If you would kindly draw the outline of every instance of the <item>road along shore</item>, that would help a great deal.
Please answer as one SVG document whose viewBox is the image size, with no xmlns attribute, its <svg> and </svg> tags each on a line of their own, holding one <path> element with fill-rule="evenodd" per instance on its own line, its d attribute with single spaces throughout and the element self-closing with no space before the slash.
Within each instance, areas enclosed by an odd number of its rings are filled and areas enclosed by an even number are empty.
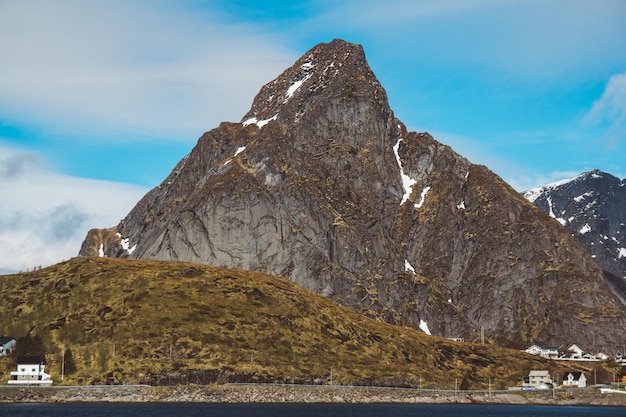
<svg viewBox="0 0 626 417">
<path fill-rule="evenodd" d="M 597 388 L 577 389 L 567 389 L 525 392 L 519 391 L 495 391 L 489 392 L 467 391 L 425 391 L 414 389 L 326 386 L 274 385 L 189 385 L 158 387 L 138 385 L 81 386 L 23 387 L 0 387 L 0 403 L 33 402 L 189 402 L 212 403 L 467 403 L 577 405 L 626 406 L 626 394 L 614 392 L 601 392 Z"/>
</svg>

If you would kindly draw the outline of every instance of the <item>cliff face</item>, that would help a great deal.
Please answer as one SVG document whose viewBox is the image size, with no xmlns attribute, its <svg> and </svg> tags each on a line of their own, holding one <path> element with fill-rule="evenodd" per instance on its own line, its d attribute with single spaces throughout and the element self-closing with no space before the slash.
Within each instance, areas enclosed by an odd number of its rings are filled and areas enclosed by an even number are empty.
<svg viewBox="0 0 626 417">
<path fill-rule="evenodd" d="M 525 191 L 523 195 L 543 211 L 561 223 L 587 250 L 605 272 L 608 280 L 617 294 L 622 298 L 622 302 L 626 304 L 626 180 L 621 180 L 607 173 L 597 170 L 583 173 L 574 178 Z"/>
<path fill-rule="evenodd" d="M 103 255 L 166 260 L 181 260 L 266 272 L 288 278 L 309 289 L 393 323 L 422 328 L 437 336 L 476 339 L 482 327 L 486 336 L 509 346 L 524 347 L 534 341 L 554 343 L 573 341 L 590 349 L 612 347 L 614 340 L 609 328 L 625 325 L 624 308 L 606 286 L 600 268 L 573 237 L 485 167 L 474 165 L 425 133 L 408 132 L 389 107 L 385 91 L 371 71 L 360 46 L 338 40 L 312 48 L 280 76 L 263 87 L 241 123 L 224 123 L 203 135 L 191 153 L 181 161 L 163 183 L 148 193 L 117 227 L 107 233 L 91 230 L 79 255 L 97 255 L 95 248 L 105 248 Z"/>
</svg>

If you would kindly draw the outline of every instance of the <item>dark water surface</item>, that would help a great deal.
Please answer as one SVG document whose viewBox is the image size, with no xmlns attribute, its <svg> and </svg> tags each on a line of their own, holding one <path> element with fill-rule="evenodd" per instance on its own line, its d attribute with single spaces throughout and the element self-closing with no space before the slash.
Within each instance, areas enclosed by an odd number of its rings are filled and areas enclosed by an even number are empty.
<svg viewBox="0 0 626 417">
<path fill-rule="evenodd" d="M 0 416 L 29 417 L 54 417 L 77 416 L 102 417 L 126 416 L 131 417 L 172 417 L 179 416 L 242 417 L 418 417 L 444 416 L 467 417 L 487 416 L 492 417 L 582 417 L 587 416 L 626 417 L 626 407 L 553 406 L 482 405 L 456 404 L 435 405 L 427 404 L 274 404 L 247 404 L 149 403 L 129 403 L 125 404 L 113 403 L 30 404 L 26 403 L 17 404 L 0 404 Z"/>
</svg>

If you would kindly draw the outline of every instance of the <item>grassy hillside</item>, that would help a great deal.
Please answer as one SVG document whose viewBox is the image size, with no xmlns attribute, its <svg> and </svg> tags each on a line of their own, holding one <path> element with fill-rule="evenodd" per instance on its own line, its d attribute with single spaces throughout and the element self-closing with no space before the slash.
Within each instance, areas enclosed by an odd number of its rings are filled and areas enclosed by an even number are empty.
<svg viewBox="0 0 626 417">
<path fill-rule="evenodd" d="M 297 286 L 288 280 L 259 273 L 224 269 L 195 264 L 101 258 L 78 258 L 37 271 L 0 277 L 0 334 L 18 338 L 18 354 L 45 354 L 47 369 L 59 383 L 63 351 L 65 355 L 64 384 L 115 383 L 206 383 L 234 381 L 290 382 L 327 383 L 332 369 L 333 383 L 345 384 L 407 385 L 447 388 L 486 388 L 490 377 L 494 388 L 517 384 L 532 369 L 558 370 L 555 363 L 493 346 L 454 342 L 428 336 L 421 332 L 371 320 Z M 9 358 L 0 360 L 0 383 L 7 380 L 15 362 Z"/>
</svg>

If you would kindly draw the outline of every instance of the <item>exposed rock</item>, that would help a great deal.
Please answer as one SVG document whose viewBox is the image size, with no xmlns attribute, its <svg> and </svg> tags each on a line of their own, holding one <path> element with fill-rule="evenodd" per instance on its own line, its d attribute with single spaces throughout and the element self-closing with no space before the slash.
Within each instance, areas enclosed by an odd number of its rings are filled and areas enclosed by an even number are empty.
<svg viewBox="0 0 626 417">
<path fill-rule="evenodd" d="M 621 180 L 607 173 L 597 170 L 593 170 L 582 174 L 572 179 L 554 183 L 523 192 L 525 197 L 568 229 L 577 240 L 582 243 L 606 274 L 609 284 L 621 298 L 626 305 L 626 180 Z"/>
<path fill-rule="evenodd" d="M 416 389 L 406 390 L 360 387 L 249 385 L 242 386 L 230 385 L 228 386 L 174 386 L 170 387 L 126 386 L 63 387 L 41 388 L 14 388 L 0 387 L 0 403 L 40 403 L 44 402 L 67 403 L 109 402 L 140 403 L 168 402 L 191 403 L 295 403 L 299 404 L 314 403 L 358 403 L 362 404 L 407 403 L 438 404 L 454 403 L 475 404 L 520 404 L 622 406 L 626 405 L 626 394 L 600 394 L 598 390 L 559 390 L 555 393 L 538 391 L 519 394 L 496 392 L 468 392 L 458 391 L 456 395 L 449 391 L 423 391 Z"/>
<path fill-rule="evenodd" d="M 105 255 L 164 260 L 183 260 L 241 269 L 256 270 L 282 276 L 323 295 L 392 323 L 428 329 L 433 335 L 479 340 L 481 327 L 487 337 L 509 346 L 526 347 L 532 342 L 559 343 L 572 340 L 589 349 L 613 347 L 615 330 L 626 327 L 625 309 L 607 287 L 599 267 L 571 235 L 485 167 L 473 164 L 425 133 L 408 132 L 389 107 L 385 91 L 371 71 L 361 47 L 338 40 L 312 48 L 290 68 L 262 88 L 241 123 L 224 123 L 203 135 L 191 153 L 181 161 L 163 183 L 148 193 L 115 229 L 116 234 L 91 232 L 79 255 L 96 256 L 95 247 L 114 248 Z M 119 240 L 134 251 L 123 249 Z"/>
</svg>

